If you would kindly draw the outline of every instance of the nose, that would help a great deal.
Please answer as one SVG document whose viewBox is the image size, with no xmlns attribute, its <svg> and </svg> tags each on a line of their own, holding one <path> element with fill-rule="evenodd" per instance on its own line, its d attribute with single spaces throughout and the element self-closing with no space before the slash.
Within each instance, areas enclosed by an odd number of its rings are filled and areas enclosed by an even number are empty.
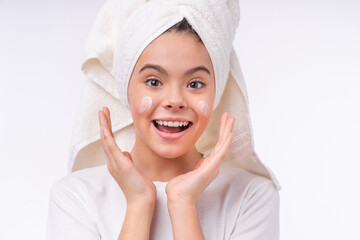
<svg viewBox="0 0 360 240">
<path fill-rule="evenodd" d="M 178 89 L 175 87 L 174 87 L 170 89 L 169 90 L 166 95 L 166 97 L 164 103 L 164 108 L 168 110 L 183 110 L 187 108 L 187 105 L 185 97 L 184 98 L 183 94 L 180 89 Z"/>
</svg>

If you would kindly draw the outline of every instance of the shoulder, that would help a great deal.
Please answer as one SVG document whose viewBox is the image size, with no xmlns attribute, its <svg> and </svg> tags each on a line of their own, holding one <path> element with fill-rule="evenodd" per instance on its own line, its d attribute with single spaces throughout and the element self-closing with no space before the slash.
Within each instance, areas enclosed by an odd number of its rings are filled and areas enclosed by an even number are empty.
<svg viewBox="0 0 360 240">
<path fill-rule="evenodd" d="M 107 169 L 106 165 L 102 165 L 97 167 L 89 168 L 73 172 L 62 178 L 58 180 L 54 183 L 51 188 L 51 196 L 54 197 L 59 196 L 57 197 L 69 195 L 79 198 L 79 200 L 84 199 L 84 201 L 90 196 L 98 195 L 106 192 L 107 191 L 112 191 L 111 189 L 114 180 L 111 176 Z"/>
<path fill-rule="evenodd" d="M 243 205 L 250 202 L 248 201 L 259 199 L 268 200 L 272 199 L 273 202 L 278 202 L 279 198 L 279 194 L 273 182 L 269 179 L 249 172 L 243 169 L 230 166 L 222 164 L 220 168 L 219 174 L 214 182 L 214 187 L 221 191 L 225 194 L 232 198 L 240 200 L 240 198 Z"/>
<path fill-rule="evenodd" d="M 262 176 L 257 175 L 240 168 L 233 167 L 228 165 L 222 164 L 219 172 L 217 181 L 223 184 L 227 184 L 235 188 L 243 188 L 245 191 L 245 187 L 249 191 L 255 191 L 261 188 L 265 188 L 277 191 L 275 186 L 273 182 L 269 179 Z"/>
<path fill-rule="evenodd" d="M 111 176 L 108 171 L 106 165 L 96 167 L 88 168 L 80 170 L 70 173 L 64 177 L 55 182 L 54 185 L 63 185 L 67 186 L 72 187 L 80 185 L 100 185 L 104 182 L 109 180 L 109 176 Z"/>
</svg>

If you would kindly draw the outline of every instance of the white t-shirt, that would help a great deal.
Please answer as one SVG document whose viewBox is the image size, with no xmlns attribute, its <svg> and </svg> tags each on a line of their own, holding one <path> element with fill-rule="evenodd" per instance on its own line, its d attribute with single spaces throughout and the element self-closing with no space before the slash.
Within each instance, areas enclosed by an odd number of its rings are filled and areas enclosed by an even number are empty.
<svg viewBox="0 0 360 240">
<path fill-rule="evenodd" d="M 274 185 L 269 179 L 252 174 L 244 170 L 227 166 L 221 164 L 219 174 L 198 199 L 197 210 L 199 221 L 205 240 L 229 240 L 274 240 L 279 239 L 279 194 Z M 113 240 L 118 239 L 126 212 L 126 200 L 120 188 L 108 171 L 106 165 L 90 168 L 74 172 L 54 183 L 51 189 L 46 238 L 48 240 Z M 157 189 L 157 199 L 151 227 L 150 239 L 161 240 L 173 240 L 171 222 L 167 207 L 167 202 L 165 190 L 167 182 L 154 182 Z"/>
</svg>

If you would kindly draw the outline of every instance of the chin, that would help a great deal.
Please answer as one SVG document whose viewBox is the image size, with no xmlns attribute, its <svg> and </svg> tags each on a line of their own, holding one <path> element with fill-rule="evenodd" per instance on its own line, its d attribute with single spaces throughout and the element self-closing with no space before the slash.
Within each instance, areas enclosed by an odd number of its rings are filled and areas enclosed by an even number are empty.
<svg viewBox="0 0 360 240">
<path fill-rule="evenodd" d="M 164 146 L 160 148 L 158 146 L 154 152 L 162 158 L 173 159 L 180 157 L 186 153 L 190 149 L 179 148 L 178 144 L 173 146 Z"/>
</svg>

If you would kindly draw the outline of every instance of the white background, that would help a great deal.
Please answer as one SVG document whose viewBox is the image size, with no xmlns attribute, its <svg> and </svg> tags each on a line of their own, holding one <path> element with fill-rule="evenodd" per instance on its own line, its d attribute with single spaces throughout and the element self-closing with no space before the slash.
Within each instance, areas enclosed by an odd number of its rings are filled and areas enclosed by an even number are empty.
<svg viewBox="0 0 360 240">
<path fill-rule="evenodd" d="M 360 136 L 360 2 L 355 0 L 302 1 L 276 0 L 241 0 L 241 20 L 235 42 L 248 88 L 256 151 L 264 163 L 274 171 L 282 185 L 281 196 L 281 239 L 303 240 L 316 239 L 359 239 L 360 193 L 359 154 Z M 71 132 L 85 78 L 80 70 L 84 45 L 89 30 L 104 0 L 20 1 L 0 0 L 0 178 L 0 239 L 43 239 L 45 235 L 49 192 L 51 184 L 66 174 Z"/>
</svg>

